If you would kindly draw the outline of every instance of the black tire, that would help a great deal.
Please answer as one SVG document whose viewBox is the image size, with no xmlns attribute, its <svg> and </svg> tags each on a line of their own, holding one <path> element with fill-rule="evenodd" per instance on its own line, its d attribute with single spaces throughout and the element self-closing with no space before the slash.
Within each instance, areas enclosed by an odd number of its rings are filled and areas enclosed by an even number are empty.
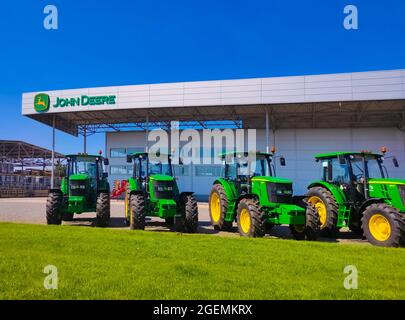
<svg viewBox="0 0 405 320">
<path fill-rule="evenodd" d="M 241 236 L 248 237 L 263 237 L 266 233 L 266 223 L 265 214 L 261 207 L 259 203 L 256 199 L 245 198 L 240 201 L 238 205 L 237 212 L 237 220 L 238 230 Z M 249 230 L 243 230 L 241 223 L 241 213 L 245 208 L 249 214 L 250 220 L 250 225 Z"/>
<path fill-rule="evenodd" d="M 320 231 L 322 236 L 329 237 L 336 237 L 337 231 L 338 205 L 335 199 L 329 190 L 325 189 L 327 188 L 316 186 L 318 187 L 313 187 L 309 189 L 306 196 L 307 200 L 313 197 L 318 197 L 322 201 L 326 208 L 326 220 L 324 224 L 320 226 Z"/>
<path fill-rule="evenodd" d="M 177 233 L 178 232 L 195 233 L 198 228 L 198 209 L 197 202 L 192 195 L 183 195 L 180 200 L 180 208 L 182 216 L 178 218 L 177 216 L 175 225 Z"/>
<path fill-rule="evenodd" d="M 47 224 L 50 225 L 60 225 L 62 222 L 62 211 L 63 195 L 60 193 L 54 192 L 50 192 L 47 199 L 46 210 L 46 214 Z"/>
<path fill-rule="evenodd" d="M 211 190 L 211 191 L 209 199 L 209 210 L 211 223 L 213 226 L 215 230 L 219 231 L 223 230 L 224 231 L 232 231 L 232 222 L 225 221 L 225 217 L 228 207 L 228 202 L 225 191 L 222 185 L 220 184 L 214 184 Z M 211 205 L 212 207 L 211 199 L 214 193 L 219 197 L 220 203 L 220 215 L 219 219 L 215 221 L 212 216 L 212 211 Z"/>
<path fill-rule="evenodd" d="M 363 213 L 362 220 L 362 227 L 364 234 L 365 238 L 372 244 L 377 246 L 390 247 L 399 247 L 405 245 L 405 222 L 404 217 L 396 208 L 392 207 L 385 203 L 375 203 L 367 207 Z M 370 230 L 370 221 L 374 216 L 374 220 L 376 215 L 380 215 L 384 217 L 388 222 L 391 230 L 389 236 L 386 240 L 380 240 L 376 238 Z"/>
<path fill-rule="evenodd" d="M 312 204 L 308 203 L 306 206 L 306 222 L 305 227 L 298 226 L 294 225 L 290 225 L 290 230 L 293 236 L 297 240 L 305 240 L 312 241 L 316 240 L 319 236 L 320 232 L 320 227 L 319 216 L 315 208 Z"/>
<path fill-rule="evenodd" d="M 109 223 L 110 219 L 110 197 L 108 193 L 107 193 L 101 192 L 103 193 L 100 193 L 97 199 L 96 210 L 96 225 L 99 227 L 107 227 Z"/>
<path fill-rule="evenodd" d="M 130 229 L 133 230 L 143 230 L 145 229 L 146 219 L 146 208 L 145 197 L 141 194 L 132 194 L 134 195 L 130 195 L 130 211 L 131 216 L 130 223 Z"/>
</svg>

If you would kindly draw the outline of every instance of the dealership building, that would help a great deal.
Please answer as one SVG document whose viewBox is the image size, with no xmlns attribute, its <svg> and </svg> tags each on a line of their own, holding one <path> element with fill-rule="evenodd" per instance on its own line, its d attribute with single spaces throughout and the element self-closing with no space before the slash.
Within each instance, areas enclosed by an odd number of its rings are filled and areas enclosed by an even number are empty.
<svg viewBox="0 0 405 320">
<path fill-rule="evenodd" d="M 24 93 L 22 97 L 22 114 L 58 130 L 77 136 L 83 135 L 83 146 L 78 146 L 78 152 L 86 151 L 86 136 L 96 133 L 105 133 L 105 152 L 110 159 L 109 172 L 110 182 L 126 179 L 132 172 L 131 166 L 126 163 L 126 154 L 149 149 L 153 142 L 147 140 L 149 132 L 158 128 L 172 132 L 192 128 L 198 131 L 217 129 L 245 130 L 245 139 L 255 129 L 256 150 L 269 151 L 274 147 L 276 156 L 283 156 L 286 160 L 286 166 L 282 167 L 276 163 L 277 176 L 293 179 L 295 194 L 303 194 L 310 182 L 320 177 L 321 171 L 320 165 L 314 161 L 314 154 L 335 151 L 356 151 L 367 150 L 378 152 L 382 146 L 388 147 L 390 154 L 396 156 L 401 166 L 395 169 L 390 160 L 386 162 L 390 177 L 405 177 L 405 70 L 391 70 L 386 71 L 246 79 L 133 85 Z M 221 164 L 192 163 L 174 166 L 181 191 L 194 191 L 200 199 L 206 199 L 213 181 L 221 172 Z M 210 150 L 214 158 L 219 150 Z"/>
</svg>

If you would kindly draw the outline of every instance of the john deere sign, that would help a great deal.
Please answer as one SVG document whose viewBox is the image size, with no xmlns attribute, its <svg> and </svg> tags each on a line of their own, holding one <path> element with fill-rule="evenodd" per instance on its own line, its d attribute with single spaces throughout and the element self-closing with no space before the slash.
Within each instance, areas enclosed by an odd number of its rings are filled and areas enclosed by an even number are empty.
<svg viewBox="0 0 405 320">
<path fill-rule="evenodd" d="M 104 104 L 111 105 L 116 105 L 116 95 L 106 96 L 91 96 L 83 95 L 79 97 L 66 98 L 56 97 L 56 101 L 53 105 L 54 108 L 73 107 L 78 106 L 83 106 L 106 105 Z M 49 110 L 50 104 L 50 99 L 49 95 L 45 94 L 37 94 L 34 99 L 34 107 L 37 112 L 45 112 Z"/>
</svg>

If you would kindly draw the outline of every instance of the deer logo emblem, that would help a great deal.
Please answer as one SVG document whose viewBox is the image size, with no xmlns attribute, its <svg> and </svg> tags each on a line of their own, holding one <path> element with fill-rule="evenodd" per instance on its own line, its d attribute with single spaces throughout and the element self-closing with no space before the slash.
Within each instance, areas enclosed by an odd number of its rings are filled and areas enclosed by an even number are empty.
<svg viewBox="0 0 405 320">
<path fill-rule="evenodd" d="M 49 95 L 41 93 L 42 94 L 37 94 L 34 99 L 34 109 L 38 112 L 45 112 L 49 110 L 50 100 L 50 99 Z"/>
</svg>

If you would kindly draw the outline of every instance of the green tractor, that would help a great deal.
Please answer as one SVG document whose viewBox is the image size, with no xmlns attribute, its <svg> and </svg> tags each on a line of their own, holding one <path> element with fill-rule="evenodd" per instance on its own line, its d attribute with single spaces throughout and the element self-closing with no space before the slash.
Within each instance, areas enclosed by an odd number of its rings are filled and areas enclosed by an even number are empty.
<svg viewBox="0 0 405 320">
<path fill-rule="evenodd" d="M 397 247 L 405 244 L 405 180 L 389 179 L 386 168 L 383 163 L 386 149 L 382 148 L 383 154 L 374 154 L 366 151 L 357 153 L 349 152 L 339 152 L 316 155 L 316 160 L 322 163 L 323 177 L 321 181 L 316 181 L 309 185 L 306 200 L 315 206 L 320 217 L 321 227 L 321 232 L 328 236 L 335 236 L 339 228 L 347 227 L 356 234 L 363 236 L 374 245 L 390 247 Z M 398 168 L 398 161 L 393 157 L 394 166 Z"/>
<path fill-rule="evenodd" d="M 198 225 L 198 211 L 197 202 L 194 197 L 192 192 L 184 192 L 180 193 L 173 172 L 172 159 L 171 155 L 167 155 L 141 152 L 132 154 L 127 156 L 127 162 L 133 164 L 133 176 L 128 180 L 127 189 L 125 200 L 125 213 L 127 225 L 132 229 L 144 229 L 146 222 L 146 216 L 158 217 L 164 219 L 169 226 L 174 225 L 176 232 L 196 233 Z"/>
<path fill-rule="evenodd" d="M 228 152 L 220 155 L 224 165 L 223 176 L 214 182 L 209 199 L 209 208 L 211 223 L 216 230 L 232 231 L 232 224 L 236 220 L 240 235 L 247 237 L 263 237 L 274 225 L 289 225 L 292 234 L 296 240 L 315 240 L 319 232 L 319 219 L 315 207 L 304 202 L 304 197 L 293 197 L 292 184 L 290 180 L 275 177 L 275 172 L 273 164 L 273 155 L 268 153 Z M 285 166 L 285 158 L 280 158 L 281 165 Z"/>
<path fill-rule="evenodd" d="M 108 166 L 108 159 L 101 156 L 81 154 L 67 156 L 66 176 L 62 180 L 60 189 L 51 189 L 48 196 L 46 208 L 46 214 L 47 224 L 60 225 L 64 221 L 72 221 L 75 213 L 80 214 L 86 212 L 96 212 L 96 225 L 102 227 L 106 227 L 110 219 L 110 187 L 107 179 L 108 175 L 103 169 L 103 163 Z"/>
</svg>

